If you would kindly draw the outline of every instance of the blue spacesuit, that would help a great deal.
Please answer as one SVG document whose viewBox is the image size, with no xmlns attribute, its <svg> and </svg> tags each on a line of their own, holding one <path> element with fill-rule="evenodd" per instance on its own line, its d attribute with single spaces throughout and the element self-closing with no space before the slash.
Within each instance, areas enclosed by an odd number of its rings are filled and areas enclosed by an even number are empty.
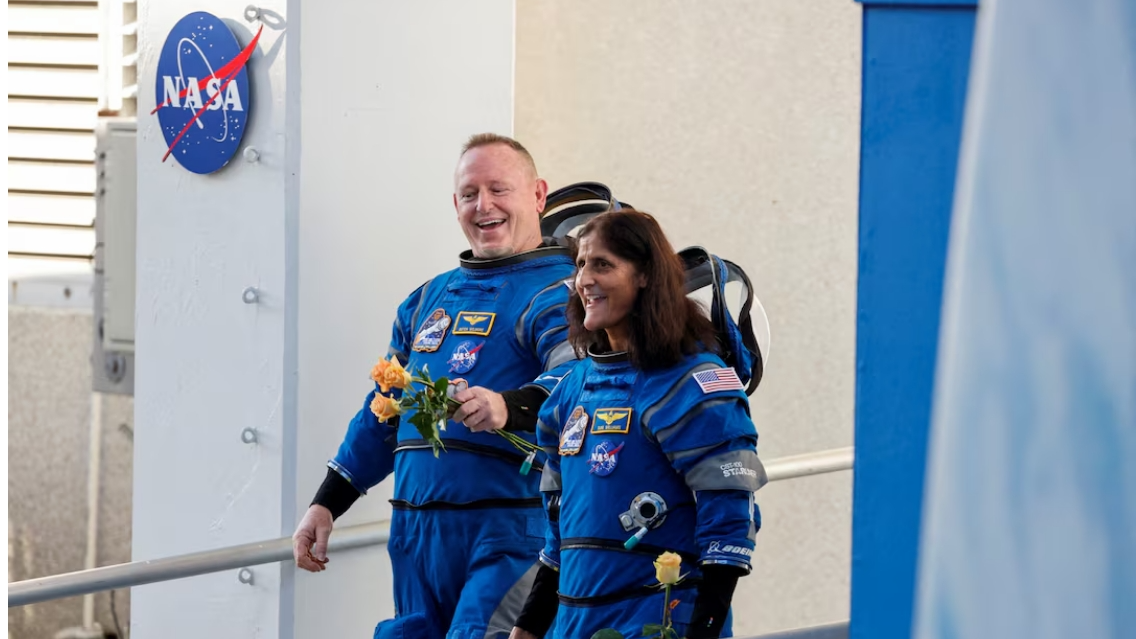
<svg viewBox="0 0 1136 639">
<path fill-rule="evenodd" d="M 633 368 L 624 354 L 594 355 L 576 365 L 555 388 L 538 415 L 538 441 L 548 456 L 541 483 L 549 513 L 546 544 L 539 557 L 545 565 L 559 570 L 559 610 L 553 636 L 568 639 L 585 639 L 601 628 L 614 628 L 625 636 L 640 636 L 644 624 L 661 622 L 664 595 L 656 585 L 654 561 L 663 551 L 674 551 L 683 557 L 682 572 L 689 575 L 673 590 L 675 630 L 684 637 L 701 577 L 700 568 L 713 563 L 736 567 L 740 573 L 748 572 L 760 518 L 752 495 L 767 479 L 756 451 L 757 433 L 749 415 L 747 398 L 736 373 L 713 354 L 690 355 L 673 368 L 646 371 Z M 720 636 L 732 636 L 728 619 Z"/>
<path fill-rule="evenodd" d="M 380 623 L 374 636 L 414 639 L 466 639 L 507 636 L 530 588 L 545 527 L 538 486 L 540 472 L 519 473 L 525 457 L 504 438 L 488 432 L 476 433 L 452 422 L 441 435 L 446 449 L 438 459 L 406 417 L 397 426 L 379 423 L 369 407 L 377 389 L 366 397 L 330 467 L 363 493 L 393 472 L 396 476 L 389 549 L 394 575 L 396 619 Z M 464 378 L 470 385 L 502 391 L 535 384 L 549 391 L 576 358 L 568 342 L 564 309 L 569 290 L 564 281 L 573 275 L 571 257 L 561 247 L 543 247 L 513 256 L 491 260 L 463 259 L 460 268 L 441 274 L 415 290 L 399 307 L 389 350 L 411 373 L 426 365 L 432 377 Z"/>
</svg>

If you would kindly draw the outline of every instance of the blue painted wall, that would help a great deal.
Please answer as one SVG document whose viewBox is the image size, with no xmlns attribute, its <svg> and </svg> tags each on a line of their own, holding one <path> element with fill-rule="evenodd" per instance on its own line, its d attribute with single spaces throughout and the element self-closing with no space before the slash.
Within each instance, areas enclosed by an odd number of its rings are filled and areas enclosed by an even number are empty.
<svg viewBox="0 0 1136 639">
<path fill-rule="evenodd" d="M 892 2 L 863 1 L 862 105 L 856 407 L 851 616 L 852 639 L 897 639 L 910 637 L 927 446 L 947 244 L 975 17 L 975 2 Z"/>
</svg>

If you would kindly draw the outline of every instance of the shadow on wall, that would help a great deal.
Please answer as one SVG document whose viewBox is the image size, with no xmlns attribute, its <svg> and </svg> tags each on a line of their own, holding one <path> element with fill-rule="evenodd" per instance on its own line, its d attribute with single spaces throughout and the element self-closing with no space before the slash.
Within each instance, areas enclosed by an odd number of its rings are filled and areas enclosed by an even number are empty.
<svg viewBox="0 0 1136 639">
<path fill-rule="evenodd" d="M 92 401 L 91 351 L 92 313 L 88 310 L 8 306 L 9 471 L 8 476 L 8 581 L 12 582 L 84 569 L 86 556 L 88 519 L 88 479 Z M 133 434 L 133 398 L 126 396 L 102 395 L 96 560 L 99 566 L 131 561 Z M 8 635 L 10 639 L 40 639 L 83 624 L 83 596 L 8 609 Z M 94 620 L 108 634 L 122 635 L 129 623 L 129 590 L 116 591 L 112 612 L 110 592 L 95 595 Z"/>
</svg>

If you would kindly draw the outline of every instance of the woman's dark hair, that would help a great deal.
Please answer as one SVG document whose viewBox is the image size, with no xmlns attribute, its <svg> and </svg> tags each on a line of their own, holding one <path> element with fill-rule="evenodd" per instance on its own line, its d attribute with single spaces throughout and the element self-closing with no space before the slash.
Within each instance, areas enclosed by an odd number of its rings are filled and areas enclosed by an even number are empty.
<svg viewBox="0 0 1136 639">
<path fill-rule="evenodd" d="M 664 368 L 676 365 L 686 356 L 704 350 L 719 351 L 715 329 L 697 303 L 686 296 L 683 263 L 672 247 L 655 218 L 647 213 L 630 209 L 606 212 L 593 218 L 581 229 L 572 245 L 573 260 L 578 257 L 578 240 L 589 236 L 600 239 L 609 251 L 632 264 L 638 272 L 646 277 L 646 287 L 640 290 L 630 313 L 628 357 L 634 366 L 644 369 Z M 591 332 L 583 324 L 585 314 L 582 301 L 573 286 L 567 309 L 569 340 L 580 356 L 586 355 L 587 351 L 604 352 L 611 350 L 605 330 Z"/>
</svg>

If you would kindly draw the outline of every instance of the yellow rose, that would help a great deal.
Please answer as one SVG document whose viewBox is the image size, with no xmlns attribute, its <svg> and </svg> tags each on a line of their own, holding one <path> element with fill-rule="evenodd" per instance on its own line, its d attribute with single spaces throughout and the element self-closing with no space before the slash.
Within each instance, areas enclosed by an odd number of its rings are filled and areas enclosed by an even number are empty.
<svg viewBox="0 0 1136 639">
<path fill-rule="evenodd" d="M 405 389 L 411 384 L 411 374 L 405 370 L 393 354 L 389 360 L 380 359 L 371 372 L 371 379 L 379 384 L 381 392 L 389 393 L 391 389 Z"/>
<path fill-rule="evenodd" d="M 391 418 L 401 414 L 401 407 L 398 401 L 394 399 L 380 394 L 376 394 L 370 406 L 371 411 L 375 414 L 379 421 L 385 423 Z"/>
<path fill-rule="evenodd" d="M 663 552 L 654 563 L 656 570 L 656 579 L 660 584 L 671 585 L 677 583 L 680 579 L 681 558 L 678 554 L 671 552 Z"/>
</svg>

